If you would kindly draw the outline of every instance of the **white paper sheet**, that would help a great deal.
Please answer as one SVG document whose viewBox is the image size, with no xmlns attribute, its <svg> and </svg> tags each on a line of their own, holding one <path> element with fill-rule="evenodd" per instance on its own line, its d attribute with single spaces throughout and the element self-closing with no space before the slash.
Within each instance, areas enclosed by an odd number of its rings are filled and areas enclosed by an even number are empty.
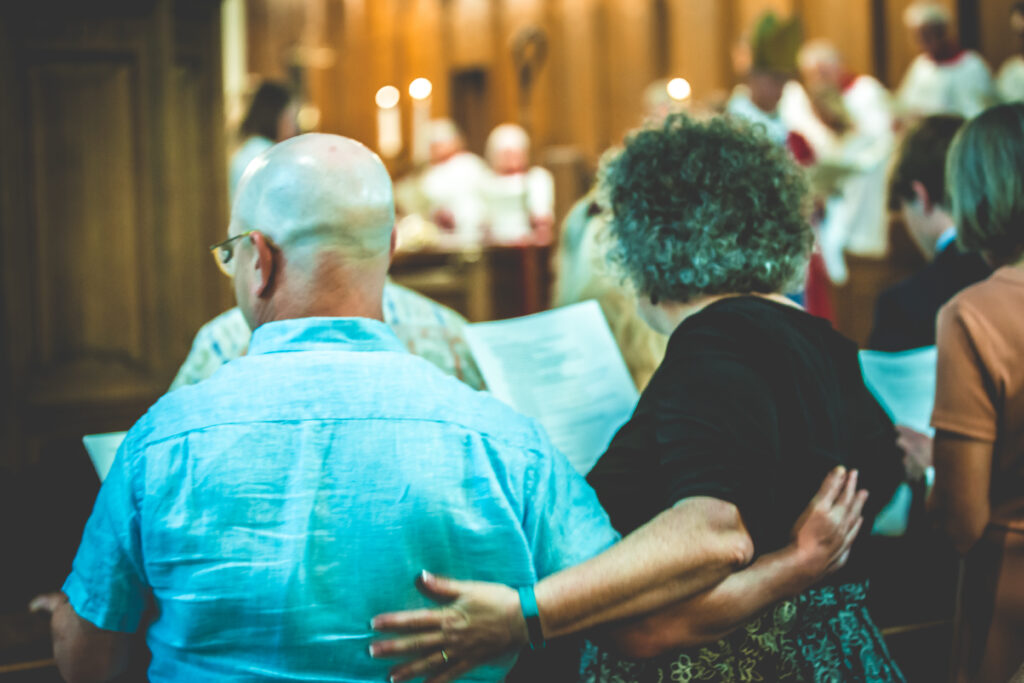
<svg viewBox="0 0 1024 683">
<path fill-rule="evenodd" d="M 893 421 L 929 435 L 934 433 L 929 423 L 934 402 L 937 354 L 936 348 L 932 346 L 900 352 L 860 351 L 860 362 L 865 383 Z M 912 492 L 907 484 L 901 484 L 890 501 L 877 516 L 873 528 L 873 534 L 888 536 L 900 536 L 906 532 L 912 499 Z"/>
<path fill-rule="evenodd" d="M 581 475 L 589 472 L 618 429 L 630 417 L 638 399 L 638 393 L 601 310 L 594 300 L 516 319 L 468 325 L 466 338 L 489 389 L 497 397 L 523 413 L 538 420 L 546 430 L 555 446 L 561 450 Z"/>
<path fill-rule="evenodd" d="M 110 469 L 117 451 L 128 432 L 113 432 L 108 433 L 95 434 L 83 436 L 82 440 L 101 482 L 105 479 Z"/>
<path fill-rule="evenodd" d="M 895 423 L 902 424 L 929 435 L 933 434 L 930 422 L 935 393 L 937 349 L 933 346 L 900 352 L 860 351 L 860 359 L 863 376 L 866 384 Z"/>
</svg>

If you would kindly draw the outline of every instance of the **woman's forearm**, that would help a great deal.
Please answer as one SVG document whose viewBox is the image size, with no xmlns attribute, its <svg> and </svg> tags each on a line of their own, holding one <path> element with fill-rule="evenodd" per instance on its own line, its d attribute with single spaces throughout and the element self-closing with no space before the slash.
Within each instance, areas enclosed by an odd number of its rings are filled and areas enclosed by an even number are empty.
<svg viewBox="0 0 1024 683">
<path fill-rule="evenodd" d="M 632 658 L 650 658 L 681 647 L 690 647 L 719 640 L 774 603 L 794 596 L 807 589 L 820 576 L 815 572 L 808 572 L 806 562 L 792 545 L 782 550 L 762 556 L 750 566 L 732 575 L 703 593 L 641 619 L 613 626 L 594 637 L 620 653 Z"/>
<path fill-rule="evenodd" d="M 737 569 L 749 563 L 753 553 L 753 545 L 736 507 L 718 499 L 698 497 L 686 500 L 661 514 L 600 555 L 582 564 L 555 574 L 538 583 L 535 590 L 544 636 L 550 638 L 575 633 L 612 620 L 633 617 L 691 597 L 723 580 Z"/>
</svg>

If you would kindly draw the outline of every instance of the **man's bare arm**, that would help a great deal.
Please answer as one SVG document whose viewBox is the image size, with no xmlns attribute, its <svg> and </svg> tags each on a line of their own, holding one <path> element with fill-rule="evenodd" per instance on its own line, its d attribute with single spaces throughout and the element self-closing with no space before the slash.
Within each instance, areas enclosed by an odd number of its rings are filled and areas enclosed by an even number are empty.
<svg viewBox="0 0 1024 683">
<path fill-rule="evenodd" d="M 51 613 L 51 629 L 55 658 L 62 677 L 69 683 L 100 683 L 111 680 L 124 671 L 128 662 L 129 648 L 132 634 L 110 631 L 98 628 L 77 614 L 63 592 L 40 595 L 33 600 L 29 608 L 33 611 L 47 611 Z"/>
</svg>

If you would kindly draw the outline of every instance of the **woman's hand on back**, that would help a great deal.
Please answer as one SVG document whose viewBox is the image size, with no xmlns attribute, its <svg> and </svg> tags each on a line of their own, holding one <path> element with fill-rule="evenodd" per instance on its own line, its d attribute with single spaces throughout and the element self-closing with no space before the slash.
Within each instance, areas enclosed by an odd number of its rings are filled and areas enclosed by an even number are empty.
<svg viewBox="0 0 1024 683">
<path fill-rule="evenodd" d="M 869 492 L 865 490 L 857 491 L 858 474 L 856 470 L 847 473 L 845 468 L 839 467 L 831 471 L 816 494 L 793 527 L 790 550 L 798 555 L 801 566 L 806 569 L 809 585 L 844 566 L 849 558 L 850 550 L 864 522 L 861 513 Z"/>
</svg>

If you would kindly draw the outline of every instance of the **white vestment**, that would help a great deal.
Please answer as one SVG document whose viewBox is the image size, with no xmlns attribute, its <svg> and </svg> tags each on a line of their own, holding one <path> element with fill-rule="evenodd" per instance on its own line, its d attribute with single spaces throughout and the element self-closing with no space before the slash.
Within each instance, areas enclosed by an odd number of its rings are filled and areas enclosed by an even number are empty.
<svg viewBox="0 0 1024 683">
<path fill-rule="evenodd" d="M 490 225 L 491 237 L 497 242 L 514 242 L 524 239 L 532 233 L 531 218 L 552 218 L 554 213 L 554 178 L 548 170 L 541 167 L 532 167 L 526 173 L 506 175 L 491 174 L 486 181 L 484 187 L 487 221 Z"/>
<path fill-rule="evenodd" d="M 847 276 L 844 252 L 869 257 L 883 257 L 888 248 L 887 204 L 888 163 L 894 148 L 893 117 L 889 93 L 877 79 L 862 75 L 853 79 L 842 91 L 841 99 L 849 119 L 850 128 L 840 135 L 824 124 L 815 113 L 808 97 L 801 87 L 787 89 L 780 104 L 783 117 L 790 128 L 803 136 L 814 150 L 816 163 L 832 167 L 842 176 L 837 194 L 829 198 L 820 228 L 819 241 L 827 270 L 833 282 L 844 283 Z"/>
<path fill-rule="evenodd" d="M 955 114 L 971 119 L 996 101 L 995 89 L 989 66 L 979 54 L 971 50 L 963 50 L 956 57 L 938 62 L 926 54 L 920 54 L 911 63 L 896 94 L 899 109 L 902 113 L 914 116 L 926 116 L 936 114 Z"/>
<path fill-rule="evenodd" d="M 478 243 L 481 238 L 481 230 L 485 217 L 483 189 L 491 172 L 485 161 L 478 156 L 469 152 L 459 152 L 443 162 L 431 165 L 423 174 L 419 182 L 428 218 L 432 218 L 437 211 L 445 211 L 450 213 L 454 221 L 455 234 L 468 243 Z"/>
<path fill-rule="evenodd" d="M 1019 102 L 1024 101 L 1024 57 L 1017 54 L 1008 58 L 1001 67 L 996 81 L 996 89 L 1001 102 Z"/>
</svg>

